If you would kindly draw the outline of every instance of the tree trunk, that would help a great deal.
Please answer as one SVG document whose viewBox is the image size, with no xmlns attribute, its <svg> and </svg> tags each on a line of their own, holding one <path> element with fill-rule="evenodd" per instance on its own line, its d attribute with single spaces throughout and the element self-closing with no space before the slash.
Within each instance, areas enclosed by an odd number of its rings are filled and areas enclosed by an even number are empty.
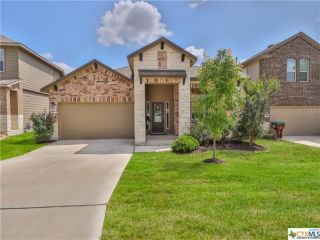
<svg viewBox="0 0 320 240">
<path fill-rule="evenodd" d="M 253 146 L 253 137 L 251 136 L 250 135 L 248 141 L 249 139 L 249 145 L 252 146 Z"/>
<path fill-rule="evenodd" d="M 213 159 L 217 158 L 216 157 L 216 140 L 217 139 L 213 138 Z"/>
</svg>

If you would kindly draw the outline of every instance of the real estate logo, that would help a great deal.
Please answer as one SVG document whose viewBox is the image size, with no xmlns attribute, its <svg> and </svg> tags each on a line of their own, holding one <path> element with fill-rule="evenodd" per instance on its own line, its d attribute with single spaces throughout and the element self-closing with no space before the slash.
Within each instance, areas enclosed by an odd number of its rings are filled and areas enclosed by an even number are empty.
<svg viewBox="0 0 320 240">
<path fill-rule="evenodd" d="M 308 239 L 316 240 L 320 240 L 320 228 L 288 228 L 288 240 L 310 240 Z"/>
</svg>

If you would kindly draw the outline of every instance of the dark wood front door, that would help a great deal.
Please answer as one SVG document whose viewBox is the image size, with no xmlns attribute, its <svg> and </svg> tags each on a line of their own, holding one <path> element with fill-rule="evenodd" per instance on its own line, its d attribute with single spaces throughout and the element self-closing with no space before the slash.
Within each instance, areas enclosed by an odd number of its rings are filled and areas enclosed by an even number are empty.
<svg viewBox="0 0 320 240">
<path fill-rule="evenodd" d="M 153 135 L 154 134 L 163 134 L 164 132 L 164 103 L 160 102 L 155 102 L 153 103 L 152 104 L 152 118 L 151 123 L 152 121 L 152 127 L 151 127 Z"/>
</svg>

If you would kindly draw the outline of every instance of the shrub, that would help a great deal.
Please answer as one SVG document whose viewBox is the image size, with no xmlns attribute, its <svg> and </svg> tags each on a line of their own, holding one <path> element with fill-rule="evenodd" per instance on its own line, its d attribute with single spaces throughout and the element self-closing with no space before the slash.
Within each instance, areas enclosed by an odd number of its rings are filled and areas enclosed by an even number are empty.
<svg viewBox="0 0 320 240">
<path fill-rule="evenodd" d="M 31 120 L 33 125 L 33 129 L 35 134 L 36 140 L 36 142 L 48 142 L 53 134 L 54 128 L 53 126 L 54 122 L 54 121 L 53 115 L 50 113 L 43 112 L 45 113 L 37 113 L 39 114 L 33 113 L 31 116 Z"/>
<path fill-rule="evenodd" d="M 189 135 L 183 135 L 176 139 L 175 142 L 171 145 L 172 149 L 174 152 L 183 153 L 188 153 L 198 148 L 199 147 L 199 143 L 198 140 L 193 137 Z"/>
<path fill-rule="evenodd" d="M 263 129 L 262 125 L 265 119 L 265 115 L 267 111 L 270 98 L 278 89 L 278 81 L 274 79 L 269 80 L 264 77 L 255 82 L 246 81 L 243 87 L 244 93 L 244 106 L 240 115 L 239 121 L 238 122 L 234 136 L 241 140 L 248 140 L 250 145 L 253 145 L 255 139 L 263 135 Z"/>
<path fill-rule="evenodd" d="M 198 140 L 201 145 L 209 144 L 213 142 L 213 140 L 209 131 L 209 130 L 204 127 L 203 124 L 201 124 L 195 115 L 194 113 L 192 117 L 191 128 L 191 135 Z"/>
</svg>

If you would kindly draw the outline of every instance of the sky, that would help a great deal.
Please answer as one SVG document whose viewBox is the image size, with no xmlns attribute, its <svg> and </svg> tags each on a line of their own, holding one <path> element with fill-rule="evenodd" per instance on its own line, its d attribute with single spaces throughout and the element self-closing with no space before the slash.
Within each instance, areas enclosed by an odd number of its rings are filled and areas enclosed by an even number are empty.
<svg viewBox="0 0 320 240">
<path fill-rule="evenodd" d="M 240 61 L 248 58 L 270 45 L 281 41 L 298 32 L 302 31 L 320 43 L 320 1 L 211 1 L 207 0 L 183 1 L 132 1 L 128 0 L 115 2 L 107 1 L 35 1 L 31 2 L 1 1 L 0 33 L 27 46 L 69 72 L 93 59 L 97 59 L 113 68 L 127 66 L 127 55 L 148 43 L 162 36 L 166 37 L 180 46 L 186 49 L 198 57 L 199 65 L 205 56 L 214 57 L 219 48 L 229 48 Z"/>
</svg>

